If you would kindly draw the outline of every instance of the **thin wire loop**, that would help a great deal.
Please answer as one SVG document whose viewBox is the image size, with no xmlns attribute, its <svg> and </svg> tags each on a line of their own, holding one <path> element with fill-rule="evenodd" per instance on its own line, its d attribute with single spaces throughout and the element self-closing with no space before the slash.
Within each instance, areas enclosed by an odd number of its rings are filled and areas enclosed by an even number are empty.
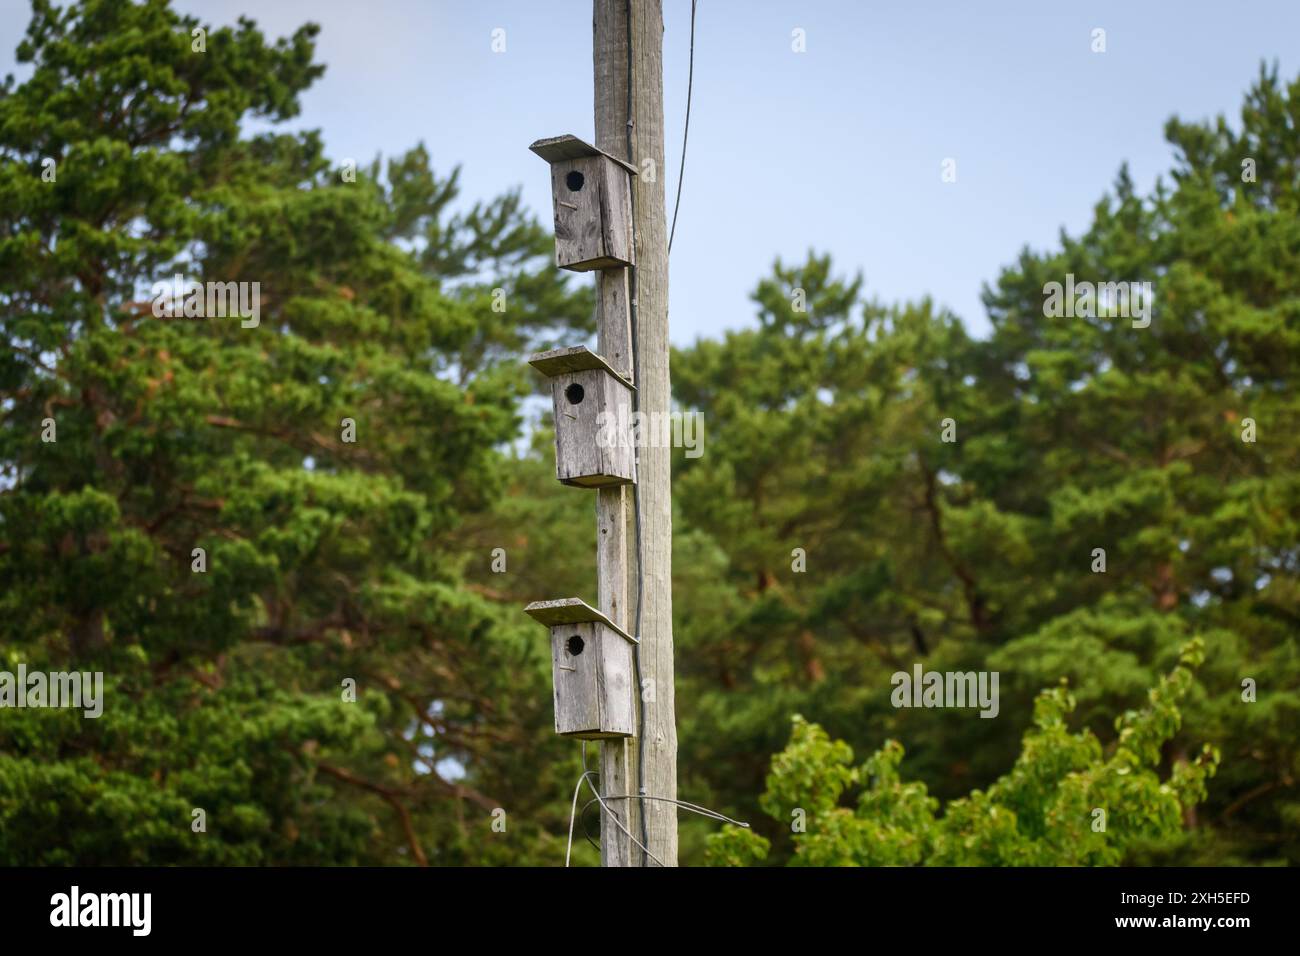
<svg viewBox="0 0 1300 956">
<path fill-rule="evenodd" d="M 729 817 L 717 811 L 680 799 L 639 794 L 611 795 L 603 798 L 593 780 L 598 778 L 596 773 L 586 769 L 586 744 L 584 740 L 583 745 L 584 771 L 576 783 L 573 797 L 565 862 L 566 868 L 570 866 L 575 821 L 594 803 L 598 803 L 602 809 L 622 832 L 626 835 L 651 859 L 661 867 L 666 866 L 645 845 L 634 836 L 607 805 L 606 800 L 645 800 L 667 802 L 705 817 L 748 829 L 750 824 Z M 577 807 L 578 794 L 585 781 L 595 798 L 587 801 L 580 812 Z"/>
<path fill-rule="evenodd" d="M 661 867 L 666 866 L 652 852 L 627 829 L 605 802 L 599 793 L 598 789 L 591 779 L 596 775 L 590 771 L 585 771 L 580 777 L 575 788 L 570 824 L 565 867 L 570 866 L 573 831 L 577 813 L 577 796 L 583 783 L 586 782 L 595 799 L 619 829 L 626 835 L 651 859 Z"/>
<path fill-rule="evenodd" d="M 748 829 L 750 828 L 750 823 L 736 820 L 718 812 L 689 802 L 674 798 L 652 796 L 639 794 L 627 794 L 625 795 L 608 795 L 603 799 L 610 800 L 635 799 L 668 802 L 687 810 L 709 818 Z M 584 804 L 583 811 L 596 801 L 592 800 Z"/>
</svg>

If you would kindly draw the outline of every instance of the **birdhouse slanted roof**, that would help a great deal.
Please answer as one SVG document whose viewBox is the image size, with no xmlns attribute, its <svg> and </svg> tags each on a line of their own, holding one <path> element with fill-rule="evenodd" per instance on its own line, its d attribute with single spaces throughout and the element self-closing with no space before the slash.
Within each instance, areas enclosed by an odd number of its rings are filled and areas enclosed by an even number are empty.
<svg viewBox="0 0 1300 956">
<path fill-rule="evenodd" d="M 528 363 L 548 377 L 552 378 L 558 375 L 596 369 L 604 370 L 615 377 L 629 388 L 635 389 L 635 385 L 606 361 L 603 357 L 584 346 L 572 346 L 535 353 L 528 358 Z"/>
<path fill-rule="evenodd" d="M 532 602 L 525 607 L 524 611 L 544 626 L 551 627 L 592 622 L 602 624 L 635 645 L 640 642 L 610 620 L 606 615 L 588 605 L 578 597 L 558 600 Z"/>
<path fill-rule="evenodd" d="M 530 150 L 551 164 L 562 161 L 578 159 L 595 156 L 603 156 L 617 163 L 634 176 L 638 173 L 634 166 L 587 143 L 570 134 L 540 139 L 528 146 Z"/>
</svg>

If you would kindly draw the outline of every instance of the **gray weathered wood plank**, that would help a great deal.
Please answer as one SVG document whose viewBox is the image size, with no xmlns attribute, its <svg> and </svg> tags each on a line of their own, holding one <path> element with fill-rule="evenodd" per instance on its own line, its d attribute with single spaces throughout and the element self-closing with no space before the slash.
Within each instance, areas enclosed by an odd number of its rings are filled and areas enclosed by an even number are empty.
<svg viewBox="0 0 1300 956">
<path fill-rule="evenodd" d="M 633 780 L 624 793 L 637 793 L 640 786 L 657 798 L 677 797 L 675 704 L 672 617 L 670 448 L 641 447 L 636 474 L 641 499 L 644 594 L 641 627 L 641 676 L 653 691 L 650 702 L 637 695 L 645 712 L 645 735 L 621 743 L 632 777 L 638 764 L 637 749 L 644 749 L 645 780 Z M 640 168 L 664 169 L 662 0 L 594 0 L 595 144 Z M 671 409 L 669 370 L 667 221 L 665 216 L 664 177 L 637 176 L 630 181 L 635 197 L 635 248 L 638 370 L 636 380 L 641 411 L 664 414 Z M 646 816 L 650 851 L 667 866 L 677 865 L 677 810 L 670 802 L 630 800 L 629 829 L 639 834 L 635 813 L 642 808 Z M 628 115 L 628 36 L 632 43 L 632 114 Z M 638 579 L 636 548 L 629 548 L 629 581 Z M 641 862 L 641 851 L 633 849 L 635 866 Z M 602 344 L 601 351 L 608 357 L 611 350 Z M 631 150 L 625 143 L 631 130 Z"/>
<path fill-rule="evenodd" d="M 538 139 L 527 148 L 551 164 L 561 161 L 601 156 L 614 162 L 634 175 L 638 174 L 635 166 L 590 144 L 571 134 L 565 134 L 557 136 Z"/>
<path fill-rule="evenodd" d="M 608 626 L 628 641 L 635 643 L 636 639 L 621 626 L 608 618 L 605 614 L 587 604 L 581 598 L 566 598 L 553 600 L 532 602 L 524 608 L 525 612 L 539 622 L 549 627 L 562 625 L 598 622 Z"/>
<path fill-rule="evenodd" d="M 526 362 L 548 377 L 574 372 L 601 369 L 615 375 L 632 388 L 630 361 L 626 368 L 621 368 L 612 360 L 607 360 L 601 353 L 593 352 L 584 345 L 565 347 L 534 353 L 528 357 Z M 627 335 L 624 335 L 621 354 L 627 356 Z M 604 285 L 607 280 L 601 273 L 600 284 Z M 622 274 L 625 270 L 615 270 Z"/>
</svg>

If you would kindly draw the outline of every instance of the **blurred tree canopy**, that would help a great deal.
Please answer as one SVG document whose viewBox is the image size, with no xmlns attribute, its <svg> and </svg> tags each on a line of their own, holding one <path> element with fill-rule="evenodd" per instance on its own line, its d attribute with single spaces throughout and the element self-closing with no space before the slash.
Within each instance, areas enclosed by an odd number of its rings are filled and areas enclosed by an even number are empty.
<svg viewBox="0 0 1300 956">
<path fill-rule="evenodd" d="M 0 861 L 8 863 L 553 864 L 561 860 L 579 748 L 554 736 L 545 634 L 519 610 L 529 599 L 594 592 L 593 549 L 570 532 L 591 522 L 591 496 L 555 484 L 549 428 L 525 353 L 592 335 L 592 295 L 551 266 L 552 239 L 512 193 L 470 204 L 422 146 L 354 171 L 330 163 L 316 133 L 283 131 L 317 76 L 312 25 L 271 41 L 252 22 L 207 26 L 160 3 L 39 3 L 18 50 L 32 77 L 0 87 L 0 667 L 105 672 L 103 717 L 56 709 L 0 710 Z M 1138 196 L 1123 170 L 1084 234 L 1043 253 L 1025 250 L 984 294 L 994 332 L 980 341 L 931 302 L 882 305 L 824 255 L 776 268 L 757 285 L 755 327 L 673 351 L 675 399 L 705 416 L 704 456 L 674 461 L 674 594 L 682 797 L 755 821 L 771 862 L 1299 862 L 1300 402 L 1292 378 L 1300 355 L 1300 86 L 1262 70 L 1236 124 L 1167 124 L 1177 164 L 1150 196 Z M 1111 775 L 1131 750 L 1121 736 L 1193 636 L 1206 648 L 1198 681 L 1178 679 L 1177 714 L 1140 746 L 1141 807 L 1113 808 L 1103 844 L 1072 846 L 1065 830 L 1011 831 L 1032 741 L 1060 752 L 1053 779 L 1033 800 L 1129 799 Z M 771 755 L 783 749 L 794 713 L 804 715 L 788 751 L 846 787 L 859 781 L 893 848 L 880 858 L 813 831 L 794 841 L 787 817 L 759 818 Z M 1001 714 L 890 706 L 891 674 L 920 662 L 929 670 L 999 670 Z M 179 273 L 197 281 L 260 283 L 261 321 L 155 317 L 149 288 Z M 1103 308 L 1097 318 L 1045 318 L 1044 286 L 1069 274 L 1091 281 L 1151 281 L 1156 302 L 1149 328 Z M 994 808 L 976 852 L 940 846 L 975 805 Z M 713 824 L 682 815 L 682 861 L 702 863 Z M 1188 780 L 1175 814 L 1160 785 Z M 849 752 L 876 753 L 865 776 L 851 769 Z M 1223 757 L 1215 777 L 1198 756 L 1207 744 Z M 879 781 L 908 800 L 887 809 Z"/>
</svg>

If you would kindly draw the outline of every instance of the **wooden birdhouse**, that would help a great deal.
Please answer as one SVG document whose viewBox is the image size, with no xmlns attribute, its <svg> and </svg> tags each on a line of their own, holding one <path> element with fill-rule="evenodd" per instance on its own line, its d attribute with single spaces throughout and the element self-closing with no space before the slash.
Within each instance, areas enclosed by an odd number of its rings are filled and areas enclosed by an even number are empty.
<svg viewBox="0 0 1300 956">
<path fill-rule="evenodd" d="M 557 266 L 574 271 L 617 268 L 631 265 L 634 260 L 632 233 L 631 176 L 637 174 L 634 167 L 570 135 L 537 140 L 528 148 L 551 165 Z"/>
<path fill-rule="evenodd" d="M 577 598 L 530 603 L 524 611 L 550 629 L 553 675 L 555 727 L 558 734 L 584 739 L 628 737 L 634 735 L 633 666 L 633 646 L 636 640 L 601 613 Z"/>
<path fill-rule="evenodd" d="M 631 393 L 634 387 L 600 356 L 584 347 L 579 346 L 538 353 L 529 358 L 529 363 L 550 378 L 555 425 L 557 479 L 562 483 L 586 487 L 611 486 L 636 482 L 631 413 Z"/>
</svg>

